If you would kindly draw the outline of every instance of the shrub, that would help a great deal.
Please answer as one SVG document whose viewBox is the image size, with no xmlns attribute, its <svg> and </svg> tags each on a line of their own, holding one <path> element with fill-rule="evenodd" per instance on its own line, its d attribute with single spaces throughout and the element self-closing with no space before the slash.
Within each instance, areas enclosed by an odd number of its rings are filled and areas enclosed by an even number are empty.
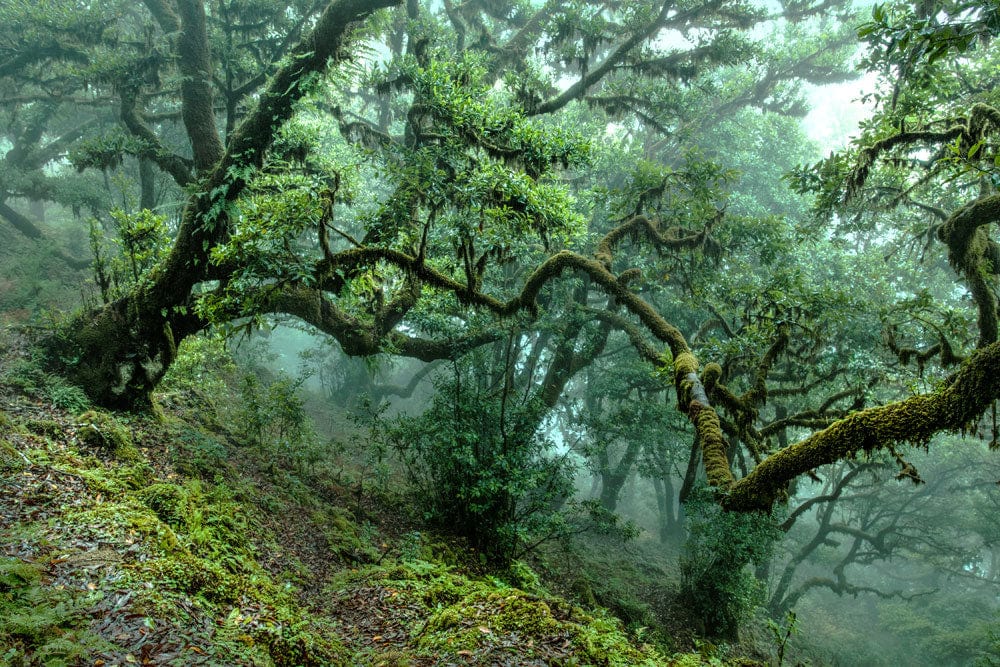
<svg viewBox="0 0 1000 667">
<path fill-rule="evenodd" d="M 421 416 L 399 418 L 385 429 L 390 440 L 405 461 L 428 520 L 465 537 L 493 564 L 504 568 L 539 541 L 559 533 L 566 525 L 560 512 L 563 500 L 571 493 L 572 470 L 565 458 L 551 456 L 553 445 L 537 432 L 545 413 L 538 404 L 505 402 L 500 390 L 481 387 L 476 383 L 478 372 L 472 362 L 457 365 L 454 378 L 438 382 L 431 407 Z"/>
<path fill-rule="evenodd" d="M 265 448 L 272 453 L 278 462 L 301 471 L 306 467 L 313 465 L 319 457 L 315 434 L 300 391 L 304 378 L 295 379 L 283 374 L 270 383 L 263 383 L 255 374 L 245 374 L 240 387 L 240 404 L 235 418 L 240 427 L 240 434 L 251 444 Z"/>
<path fill-rule="evenodd" d="M 725 511 L 711 496 L 712 490 L 703 488 L 693 493 L 686 505 L 688 536 L 681 558 L 682 594 L 691 610 L 704 624 L 705 633 L 709 636 L 735 640 L 741 623 L 747 620 L 762 597 L 760 585 L 747 566 L 752 563 L 761 564 L 770 559 L 773 546 L 781 535 L 774 518 L 766 514 L 731 512 Z"/>
</svg>

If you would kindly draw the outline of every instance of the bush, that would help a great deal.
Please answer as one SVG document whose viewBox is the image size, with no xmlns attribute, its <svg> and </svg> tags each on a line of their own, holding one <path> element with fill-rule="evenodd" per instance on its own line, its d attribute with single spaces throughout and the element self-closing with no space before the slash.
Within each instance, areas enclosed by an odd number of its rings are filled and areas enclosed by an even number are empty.
<svg viewBox="0 0 1000 667">
<path fill-rule="evenodd" d="M 770 559 L 773 546 L 782 534 L 772 516 L 759 513 L 727 512 L 712 496 L 711 489 L 703 488 L 693 493 L 686 506 L 688 536 L 680 562 L 682 581 L 682 594 L 688 606 L 704 625 L 706 636 L 737 640 L 739 626 L 748 619 L 762 599 L 761 586 L 747 566 L 752 563 L 761 564 Z"/>
<path fill-rule="evenodd" d="M 386 428 L 389 441 L 402 454 L 428 520 L 469 539 L 488 561 L 503 568 L 537 542 L 566 528 L 559 511 L 563 500 L 571 494 L 572 470 L 564 458 L 551 456 L 553 445 L 537 433 L 545 411 L 534 403 L 506 405 L 500 390 L 478 385 L 475 363 L 465 362 L 456 366 L 455 377 L 438 383 L 431 407 L 421 416 L 400 418 Z"/>
<path fill-rule="evenodd" d="M 226 382 L 237 375 L 237 368 L 227 347 L 224 336 L 216 334 L 188 336 L 179 346 L 177 357 L 171 365 L 159 386 L 158 391 L 188 393 L 198 397 L 199 401 L 207 401 L 212 405 L 220 396 L 227 396 L 230 390 Z"/>
<path fill-rule="evenodd" d="M 91 405 L 83 389 L 69 383 L 60 376 L 48 373 L 43 370 L 41 360 L 36 358 L 15 359 L 5 370 L 0 378 L 5 383 L 27 394 L 48 402 L 69 412 L 78 413 L 87 409 Z"/>
<path fill-rule="evenodd" d="M 218 440 L 199 430 L 182 424 L 173 433 L 170 451 L 171 462 L 180 473 L 193 477 L 198 477 L 211 481 L 216 479 L 221 473 L 224 468 L 228 450 Z"/>
<path fill-rule="evenodd" d="M 240 389 L 240 406 L 237 410 L 236 420 L 240 427 L 240 435 L 251 444 L 265 448 L 272 453 L 279 463 L 300 471 L 315 464 L 320 455 L 311 421 L 305 410 L 305 403 L 299 391 L 305 378 L 295 379 L 283 374 L 273 381 L 265 384 L 254 374 L 245 374 Z"/>
</svg>

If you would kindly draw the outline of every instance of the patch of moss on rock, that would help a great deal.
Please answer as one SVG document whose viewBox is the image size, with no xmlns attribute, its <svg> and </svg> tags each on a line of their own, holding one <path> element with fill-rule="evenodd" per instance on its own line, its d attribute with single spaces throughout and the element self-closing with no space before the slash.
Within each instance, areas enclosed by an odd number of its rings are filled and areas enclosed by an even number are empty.
<svg viewBox="0 0 1000 667">
<path fill-rule="evenodd" d="M 114 495 L 119 495 L 131 490 L 141 489 L 150 483 L 153 477 L 153 472 L 147 462 L 141 460 L 128 464 L 103 467 L 99 465 L 89 466 L 86 461 L 82 464 L 65 456 L 56 456 L 55 460 L 49 459 L 44 462 L 54 464 L 58 469 L 63 470 L 81 478 L 91 490 Z"/>
<path fill-rule="evenodd" d="M 137 566 L 137 574 L 142 581 L 149 582 L 163 590 L 177 591 L 189 596 L 200 596 L 209 602 L 231 604 L 240 600 L 247 588 L 242 580 L 228 572 L 213 561 L 196 557 L 186 553 L 180 553 L 156 559 Z M 156 609 L 160 612 L 169 611 L 168 609 Z"/>
<path fill-rule="evenodd" d="M 5 439 L 0 438 L 0 472 L 8 474 L 20 471 L 27 467 L 27 464 L 12 444 Z"/>
<path fill-rule="evenodd" d="M 115 418 L 109 414 L 99 411 L 91 410 L 80 415 L 77 419 L 78 424 L 77 437 L 80 443 L 93 449 L 106 451 L 117 459 L 125 461 L 134 461 L 139 460 L 141 456 L 135 447 L 128 429 Z"/>
<path fill-rule="evenodd" d="M 63 433 L 63 425 L 54 420 L 42 419 L 28 420 L 24 423 L 25 431 L 53 439 L 62 437 Z"/>
<path fill-rule="evenodd" d="M 286 608 L 276 610 L 275 619 L 253 630 L 252 637 L 266 649 L 275 667 L 346 667 L 353 664 L 347 651 L 333 636 L 331 632 L 316 632 L 307 621 L 290 614 Z"/>
<path fill-rule="evenodd" d="M 86 509 L 71 511 L 66 514 L 67 521 L 75 524 L 88 526 L 91 530 L 101 530 L 111 536 L 124 540 L 133 536 L 144 538 L 152 546 L 162 553 L 177 553 L 185 550 L 177 535 L 171 527 L 159 519 L 155 513 L 135 498 L 128 496 L 116 502 L 105 502 Z"/>
<path fill-rule="evenodd" d="M 177 528 L 186 525 L 185 516 L 188 511 L 188 492 L 182 487 L 174 484 L 164 483 L 156 483 L 142 490 L 139 495 L 145 504 L 164 522 L 173 528 Z"/>
<path fill-rule="evenodd" d="M 352 580 L 369 585 L 376 584 L 389 588 L 408 604 L 418 604 L 426 610 L 427 621 L 413 629 L 412 636 L 420 655 L 441 659 L 447 656 L 461 657 L 471 652 L 490 649 L 516 637 L 519 650 L 529 647 L 539 657 L 545 657 L 545 646 L 563 646 L 569 641 L 568 653 L 580 664 L 615 667 L 666 664 L 666 660 L 651 647 L 634 647 L 619 621 L 607 616 L 586 613 L 562 599 L 546 595 L 534 595 L 506 585 L 498 579 L 474 579 L 455 572 L 450 566 L 424 561 L 407 561 L 399 563 L 364 569 L 351 575 Z M 339 585 L 350 587 L 350 582 L 346 581 Z"/>
<path fill-rule="evenodd" d="M 529 645 L 541 646 L 547 642 L 567 641 L 572 645 L 571 654 L 584 664 L 603 666 L 663 665 L 663 659 L 650 648 L 639 649 L 633 646 L 618 621 L 610 617 L 587 614 L 557 598 L 542 599 L 515 589 L 500 591 L 476 586 L 468 595 L 431 616 L 421 634 L 419 645 L 431 654 L 455 648 L 472 650 L 509 636 L 516 636 L 522 641 L 527 637 Z"/>
</svg>

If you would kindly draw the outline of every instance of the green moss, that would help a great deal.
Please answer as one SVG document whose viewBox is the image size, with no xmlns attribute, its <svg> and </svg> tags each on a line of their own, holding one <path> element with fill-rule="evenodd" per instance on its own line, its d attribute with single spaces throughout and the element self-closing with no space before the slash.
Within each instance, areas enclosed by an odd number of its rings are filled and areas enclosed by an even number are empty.
<svg viewBox="0 0 1000 667">
<path fill-rule="evenodd" d="M 702 381 L 706 386 L 711 383 L 713 384 L 721 378 L 723 372 L 721 367 L 718 363 L 710 362 L 704 368 L 702 376 Z"/>
<path fill-rule="evenodd" d="M 252 638 L 266 649 L 275 667 L 332 667 L 352 664 L 347 651 L 334 637 L 332 632 L 317 632 L 312 629 L 309 622 L 282 607 L 277 612 L 273 621 L 264 624 L 253 631 Z"/>
<path fill-rule="evenodd" d="M 690 353 L 685 352 L 677 355 L 674 359 L 674 364 L 675 376 L 682 379 L 691 373 L 696 373 L 698 368 L 698 363 L 695 357 Z"/>
<path fill-rule="evenodd" d="M 230 490 L 222 485 L 206 485 L 197 480 L 188 480 L 184 484 L 158 483 L 141 490 L 135 497 L 162 526 L 160 531 L 176 535 L 177 540 L 191 554 L 212 560 L 230 572 L 256 573 L 260 570 L 254 559 L 254 549 L 250 536 L 251 526 L 242 505 L 234 501 Z"/>
<path fill-rule="evenodd" d="M 185 550 L 176 533 L 151 510 L 135 498 L 127 496 L 116 502 L 105 502 L 83 510 L 71 511 L 66 514 L 66 521 L 85 526 L 93 530 L 101 530 L 123 540 L 133 534 L 146 538 L 157 549 L 163 553 L 177 553 Z"/>
<path fill-rule="evenodd" d="M 471 591 L 455 603 L 433 614 L 420 632 L 419 646 L 431 654 L 452 650 L 469 650 L 490 642 L 499 641 L 501 636 L 512 635 L 540 644 L 547 639 L 564 636 L 572 643 L 572 656 L 586 664 L 613 666 L 627 666 L 663 664 L 653 650 L 639 650 L 632 645 L 617 620 L 610 617 L 589 615 L 557 598 L 542 599 L 515 589 L 495 590 L 481 584 L 474 584 Z"/>
<path fill-rule="evenodd" d="M 354 562 L 374 560 L 374 550 L 363 538 L 361 532 L 355 522 L 354 516 L 348 509 L 337 507 L 333 507 L 312 513 L 312 521 L 320 527 L 330 549 L 339 558 Z"/>
<path fill-rule="evenodd" d="M 20 471 L 27 467 L 27 464 L 12 444 L 5 439 L 0 438 L 0 472 L 8 474 Z"/>
<path fill-rule="evenodd" d="M 74 460 L 72 456 L 67 456 L 64 451 L 45 461 L 58 469 L 64 470 L 84 480 L 87 485 L 91 490 L 103 493 L 118 495 L 130 490 L 134 490 L 142 488 L 149 484 L 153 477 L 153 472 L 148 463 L 140 460 L 128 465 L 117 465 L 105 467 L 93 459 L 85 461 Z"/>
<path fill-rule="evenodd" d="M 440 659 L 458 652 L 477 649 L 515 635 L 539 647 L 558 638 L 560 643 L 568 639 L 571 644 L 570 655 L 581 664 L 604 666 L 628 666 L 664 664 L 663 659 L 652 649 L 634 647 L 618 621 L 606 616 L 588 614 L 561 599 L 545 595 L 534 595 L 506 585 L 497 579 L 471 579 L 442 564 L 423 561 L 406 561 L 390 565 L 365 568 L 348 575 L 334 587 L 349 588 L 356 583 L 366 586 L 379 585 L 392 589 L 406 605 L 421 605 L 427 618 L 426 622 L 413 629 L 412 636 L 421 655 Z"/>
<path fill-rule="evenodd" d="M 140 460 L 141 456 L 135 447 L 127 428 L 111 415 L 99 411 L 91 410 L 80 415 L 77 419 L 78 425 L 77 438 L 83 445 L 96 449 L 107 451 L 118 459 L 125 461 L 135 461 Z"/>
<path fill-rule="evenodd" d="M 24 423 L 25 430 L 31 433 L 54 439 L 63 437 L 63 426 L 58 421 L 43 419 L 37 420 L 29 420 Z"/>
<path fill-rule="evenodd" d="M 231 574 L 217 564 L 208 559 L 199 558 L 185 553 L 178 553 L 165 557 L 156 559 L 142 564 L 137 571 L 141 580 L 153 583 L 161 589 L 178 591 L 190 596 L 199 595 L 209 602 L 231 604 L 239 601 L 248 588 L 246 580 Z M 157 609 L 162 612 L 169 610 Z"/>
<path fill-rule="evenodd" d="M 727 446 L 722 433 L 720 421 L 716 412 L 709 407 L 703 406 L 696 401 L 691 401 L 690 414 L 699 435 L 702 451 L 705 470 L 710 485 L 718 489 L 725 490 L 735 481 L 731 471 L 729 462 L 726 452 Z"/>
<path fill-rule="evenodd" d="M 119 466 L 114 469 L 114 475 L 126 489 L 141 489 L 148 485 L 153 478 L 153 471 L 149 464 L 140 456 L 136 449 L 136 459 L 131 461 L 131 465 L 125 465 Z"/>
<path fill-rule="evenodd" d="M 509 585 L 531 593 L 545 593 L 544 589 L 538 576 L 527 564 L 522 561 L 514 561 L 503 573 L 501 578 Z"/>
<path fill-rule="evenodd" d="M 186 525 L 185 516 L 188 511 L 188 492 L 182 487 L 174 484 L 164 483 L 156 483 L 141 491 L 140 497 L 147 506 L 164 522 L 174 528 L 184 527 Z"/>
</svg>

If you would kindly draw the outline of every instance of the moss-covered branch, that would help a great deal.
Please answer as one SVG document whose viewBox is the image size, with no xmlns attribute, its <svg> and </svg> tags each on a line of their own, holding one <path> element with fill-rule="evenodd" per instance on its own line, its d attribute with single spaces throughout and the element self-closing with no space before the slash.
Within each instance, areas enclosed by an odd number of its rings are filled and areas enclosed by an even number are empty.
<svg viewBox="0 0 1000 667">
<path fill-rule="evenodd" d="M 120 92 L 121 99 L 120 114 L 122 121 L 131 134 L 140 139 L 148 148 L 142 156 L 151 160 L 161 169 L 170 175 L 179 186 L 183 187 L 187 185 L 194 179 L 191 168 L 193 164 L 188 160 L 171 152 L 165 148 L 152 130 L 142 121 L 137 110 L 138 96 L 138 90 L 136 86 L 123 86 Z"/>
<path fill-rule="evenodd" d="M 441 359 L 455 359 L 472 349 L 499 340 L 500 334 L 494 330 L 474 334 L 450 340 L 434 340 L 410 336 L 395 331 L 383 332 L 375 325 L 369 325 L 340 310 L 318 290 L 306 287 L 287 286 L 279 289 L 273 289 L 264 297 L 261 307 L 262 312 L 281 313 L 298 318 L 337 340 L 345 353 L 351 356 L 372 356 L 390 349 L 397 356 L 409 357 L 429 362 Z"/>
<path fill-rule="evenodd" d="M 613 251 L 621 241 L 627 238 L 636 239 L 643 235 L 656 249 L 667 248 L 677 249 L 682 248 L 695 248 L 701 246 L 706 240 L 708 236 L 707 229 L 700 232 L 694 232 L 677 227 L 672 227 L 661 233 L 658 228 L 658 223 L 641 215 L 637 215 L 614 228 L 603 237 L 599 243 L 594 257 L 610 271 L 612 267 Z"/>
<path fill-rule="evenodd" d="M 732 486 L 724 504 L 729 508 L 737 510 L 763 509 L 770 506 L 791 480 L 820 466 L 903 443 L 926 445 L 934 434 L 946 431 L 963 432 L 971 428 L 996 398 L 1000 397 L 1000 343 L 993 343 L 975 352 L 943 388 L 933 393 L 917 395 L 898 402 L 856 412 L 803 440 L 769 456 L 748 475 Z"/>
<path fill-rule="evenodd" d="M 639 318 L 647 329 L 657 338 L 667 344 L 674 356 L 689 352 L 688 345 L 679 330 L 669 323 L 644 300 L 632 292 L 600 263 L 569 251 L 561 251 L 549 257 L 528 276 L 520 293 L 505 301 L 476 290 L 474 286 L 460 282 L 424 263 L 415 257 L 394 249 L 375 247 L 363 247 L 342 251 L 321 262 L 318 268 L 319 282 L 331 291 L 339 291 L 343 285 L 338 275 L 340 271 L 383 262 L 394 265 L 416 276 L 427 285 L 440 290 L 454 293 L 459 300 L 469 305 L 484 308 L 501 317 L 509 317 L 521 311 L 535 311 L 537 296 L 546 284 L 568 270 L 575 270 L 585 274 L 604 292 Z"/>
<path fill-rule="evenodd" d="M 1000 273 L 1000 247 L 989 237 L 986 228 L 989 224 L 1000 221 L 1000 195 L 994 194 L 971 202 L 954 213 L 938 230 L 939 239 L 948 247 L 949 262 L 967 281 L 974 301 L 977 305 L 980 334 L 979 346 L 991 344 L 998 339 L 998 321 L 997 304 L 989 278 Z"/>
</svg>

